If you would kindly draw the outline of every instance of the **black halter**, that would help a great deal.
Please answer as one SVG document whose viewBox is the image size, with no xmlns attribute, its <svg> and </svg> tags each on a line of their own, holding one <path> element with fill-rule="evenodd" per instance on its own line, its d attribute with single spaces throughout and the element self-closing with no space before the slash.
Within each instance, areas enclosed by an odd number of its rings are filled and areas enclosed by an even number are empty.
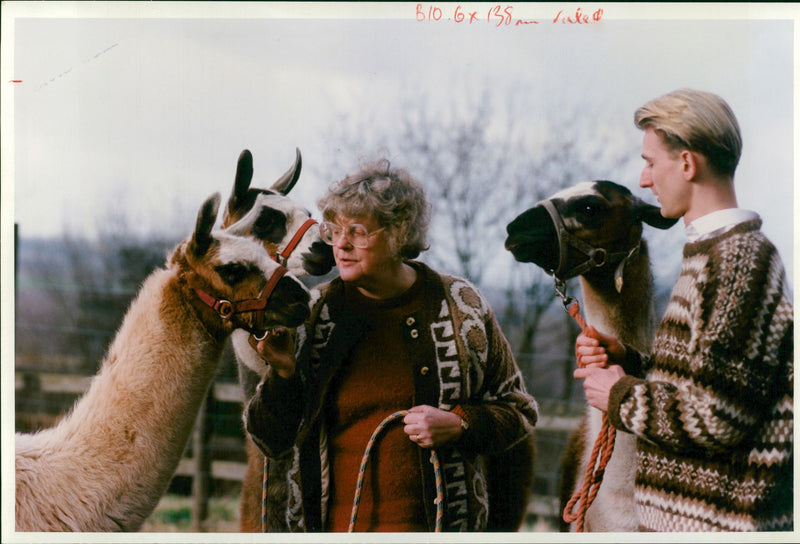
<svg viewBox="0 0 800 544">
<path fill-rule="evenodd" d="M 574 236 L 566 229 L 561 215 L 550 200 L 544 200 L 542 204 L 552 219 L 557 235 L 559 247 L 559 260 L 557 268 L 550 272 L 556 281 L 562 284 L 572 278 L 582 275 L 595 268 L 600 268 L 610 264 L 619 263 L 615 276 L 616 291 L 621 291 L 622 285 L 622 274 L 625 263 L 637 255 L 640 245 L 638 241 L 629 251 L 610 252 L 603 248 L 597 248 Z M 587 257 L 584 261 L 567 271 L 567 261 L 568 247 L 572 247 Z"/>
</svg>

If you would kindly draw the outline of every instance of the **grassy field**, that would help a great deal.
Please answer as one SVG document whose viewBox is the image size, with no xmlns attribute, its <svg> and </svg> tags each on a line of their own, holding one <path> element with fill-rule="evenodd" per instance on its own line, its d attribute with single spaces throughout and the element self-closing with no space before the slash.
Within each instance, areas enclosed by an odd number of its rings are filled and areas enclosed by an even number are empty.
<svg viewBox="0 0 800 544">
<path fill-rule="evenodd" d="M 147 532 L 181 533 L 198 531 L 193 525 L 192 514 L 192 498 L 178 495 L 165 495 L 159 503 L 155 511 L 146 521 L 140 531 Z M 225 533 L 238 532 L 238 519 L 239 495 L 225 497 L 214 497 L 210 499 L 208 519 L 202 528 L 202 532 L 217 533 Z M 521 532 L 550 532 L 557 531 L 557 526 L 542 520 L 536 522 L 529 518 L 520 529 Z"/>
<path fill-rule="evenodd" d="M 193 532 L 197 530 L 193 524 L 192 515 L 193 501 L 191 497 L 175 495 L 165 495 L 159 503 L 156 509 L 139 531 L 146 532 Z M 212 497 L 209 502 L 209 516 L 202 528 L 203 532 L 238 532 L 238 519 L 239 495 L 231 497 Z"/>
</svg>

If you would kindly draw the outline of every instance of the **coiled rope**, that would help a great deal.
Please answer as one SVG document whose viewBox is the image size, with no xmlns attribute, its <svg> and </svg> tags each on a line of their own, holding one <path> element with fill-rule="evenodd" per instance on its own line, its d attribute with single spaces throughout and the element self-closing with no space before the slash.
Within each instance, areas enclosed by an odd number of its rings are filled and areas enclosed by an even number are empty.
<svg viewBox="0 0 800 544">
<path fill-rule="evenodd" d="M 403 418 L 409 411 L 403 410 L 394 413 L 384 419 L 376 428 L 368 442 L 360 465 L 348 532 L 354 532 L 367 465 L 372 449 L 377 438 L 384 429 L 392 422 Z M 430 450 L 430 461 L 433 465 L 434 470 L 436 493 L 435 503 L 437 508 L 435 527 L 435 532 L 442 532 L 444 505 L 444 486 L 440 460 L 435 450 Z M 264 465 L 262 487 L 262 500 L 261 511 L 262 531 L 267 532 L 267 497 L 269 482 L 269 457 L 264 457 Z"/>
<path fill-rule="evenodd" d="M 261 520 L 262 526 L 262 532 L 267 532 L 267 508 L 268 498 L 269 476 L 269 457 L 265 456 L 264 457 L 262 488 Z"/>
<path fill-rule="evenodd" d="M 576 527 L 577 532 L 584 532 L 586 512 L 596 498 L 607 465 L 613 452 L 616 434 L 616 429 L 610 424 L 607 413 L 603 412 L 602 426 L 594 445 L 586 470 L 582 487 L 574 492 L 564 509 L 562 516 L 566 523 L 577 522 Z M 566 307 L 567 311 L 579 325 L 583 332 L 593 328 L 587 326 L 586 322 L 580 314 L 580 305 L 576 299 L 571 299 L 571 303 Z M 576 513 L 574 510 L 577 503 L 578 507 Z"/>
<path fill-rule="evenodd" d="M 368 461 L 370 457 L 371 451 L 377 438 L 384 429 L 392 422 L 403 418 L 409 411 L 403 410 L 394 413 L 385 418 L 376 428 L 368 442 L 360 465 L 350 522 L 348 532 L 354 532 L 365 474 Z M 435 450 L 430 450 L 430 461 L 433 465 L 434 469 L 436 490 L 436 497 L 435 502 L 437 509 L 436 515 L 435 532 L 442 532 L 444 500 L 444 488 L 440 462 L 437 454 Z"/>
</svg>

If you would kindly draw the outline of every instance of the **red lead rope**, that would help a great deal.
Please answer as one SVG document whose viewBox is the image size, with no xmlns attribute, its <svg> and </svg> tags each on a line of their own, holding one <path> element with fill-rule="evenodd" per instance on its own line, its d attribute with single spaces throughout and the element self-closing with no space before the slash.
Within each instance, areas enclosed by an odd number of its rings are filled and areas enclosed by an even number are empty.
<svg viewBox="0 0 800 544">
<path fill-rule="evenodd" d="M 587 466 L 582 487 L 575 492 L 565 507 L 562 516 L 566 523 L 577 522 L 577 532 L 584 532 L 586 512 L 596 498 L 607 465 L 613 452 L 615 442 L 616 430 L 609 422 L 607 413 L 603 413 L 602 428 L 595 442 L 590 459 Z M 590 329 L 581 315 L 578 301 L 573 299 L 567 310 L 583 331 Z M 574 512 L 576 504 L 578 504 L 578 511 Z"/>
</svg>

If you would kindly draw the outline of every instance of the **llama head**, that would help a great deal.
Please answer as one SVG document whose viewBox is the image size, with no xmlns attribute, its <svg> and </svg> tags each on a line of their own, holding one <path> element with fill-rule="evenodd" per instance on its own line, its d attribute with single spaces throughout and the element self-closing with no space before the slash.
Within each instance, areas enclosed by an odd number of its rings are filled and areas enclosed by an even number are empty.
<svg viewBox="0 0 800 544">
<path fill-rule="evenodd" d="M 288 274 L 287 270 L 270 257 L 261 244 L 254 240 L 220 231 L 212 232 L 221 201 L 219 193 L 215 193 L 205 201 L 198 214 L 194 233 L 177 247 L 170 260 L 170 267 L 176 270 L 179 278 L 183 282 L 187 295 L 201 314 L 209 329 L 218 331 L 222 334 L 230 334 L 234 329 L 241 328 L 259 337 L 272 327 L 297 327 L 309 316 L 309 293 L 300 281 Z"/>
<path fill-rule="evenodd" d="M 302 164 L 300 150 L 296 151 L 295 164 L 268 189 L 250 188 L 253 172 L 253 158 L 249 150 L 243 150 L 238 159 L 234 185 L 223 216 L 222 228 L 236 235 L 253 237 L 260 241 L 273 258 L 279 261 L 297 276 L 310 275 L 322 275 L 330 271 L 335 264 L 331 247 L 320 239 L 318 224 L 312 219 L 309 211 L 298 205 L 286 196 L 295 185 L 299 177 Z"/>
<path fill-rule="evenodd" d="M 621 290 L 622 271 L 626 262 L 637 253 L 641 239 L 643 222 L 660 229 L 670 228 L 678 220 L 663 218 L 658 207 L 646 203 L 634 195 L 625 187 L 611 181 L 594 181 L 581 183 L 561 191 L 524 212 L 508 224 L 505 246 L 519 262 L 532 262 L 563 281 L 579 275 L 616 274 L 617 291 Z"/>
</svg>

